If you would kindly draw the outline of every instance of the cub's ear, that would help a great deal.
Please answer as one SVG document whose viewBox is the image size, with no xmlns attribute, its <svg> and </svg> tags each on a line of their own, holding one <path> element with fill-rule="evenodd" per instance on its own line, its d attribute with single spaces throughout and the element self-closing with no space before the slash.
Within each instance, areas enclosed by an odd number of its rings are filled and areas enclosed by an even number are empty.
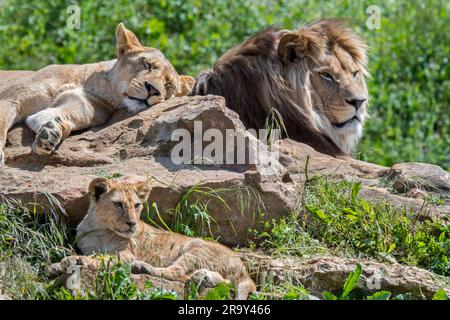
<svg viewBox="0 0 450 320">
<path fill-rule="evenodd" d="M 105 178 L 96 178 L 90 183 L 89 187 L 89 191 L 90 197 L 96 201 L 100 200 L 100 197 L 104 194 L 109 191 L 111 186 L 109 180 Z"/>
<path fill-rule="evenodd" d="M 293 62 L 298 59 L 302 59 L 308 56 L 313 57 L 317 57 L 321 53 L 322 41 L 316 36 L 305 30 L 298 30 L 296 31 L 287 33 L 282 36 L 279 42 L 278 49 L 278 53 L 282 60 L 287 63 L 289 62 Z"/>
<path fill-rule="evenodd" d="M 183 75 L 179 77 L 179 87 L 175 95 L 176 96 L 178 97 L 185 96 L 189 95 L 193 88 L 195 84 L 195 80 L 193 77 L 187 76 L 183 76 Z"/>
<path fill-rule="evenodd" d="M 135 185 L 135 188 L 137 196 L 144 202 L 146 202 L 150 193 L 151 189 L 151 187 L 149 183 L 147 182 L 142 182 Z"/>
<path fill-rule="evenodd" d="M 117 27 L 116 32 L 116 43 L 117 57 L 119 57 L 126 54 L 140 52 L 144 51 L 144 49 L 140 42 L 134 33 L 126 28 L 123 23 L 119 23 Z"/>
</svg>

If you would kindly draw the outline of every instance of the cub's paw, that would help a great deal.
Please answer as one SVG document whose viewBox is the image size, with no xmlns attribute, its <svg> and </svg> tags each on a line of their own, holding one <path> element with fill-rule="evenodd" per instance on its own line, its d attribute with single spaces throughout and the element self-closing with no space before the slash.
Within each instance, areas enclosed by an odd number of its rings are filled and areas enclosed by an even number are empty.
<svg viewBox="0 0 450 320">
<path fill-rule="evenodd" d="M 36 136 L 35 140 L 33 144 L 33 151 L 39 155 L 48 155 L 55 151 L 56 147 L 60 144 L 63 138 L 63 133 L 61 127 L 57 122 L 58 119 L 49 122 L 42 126 L 38 132 Z"/>
<path fill-rule="evenodd" d="M 98 268 L 98 264 L 94 260 L 89 257 L 85 256 L 70 256 L 65 258 L 58 263 L 54 263 L 47 268 L 46 272 L 49 277 L 57 277 L 63 275 L 61 274 L 69 273 L 71 267 L 79 266 L 83 267 L 84 266 L 88 266 L 94 269 Z"/>
<path fill-rule="evenodd" d="M 131 272 L 134 274 L 149 274 L 147 275 L 155 276 L 156 273 L 153 267 L 147 263 L 140 261 L 133 261 L 131 264 Z"/>
<path fill-rule="evenodd" d="M 223 278 L 219 273 L 215 272 L 205 269 L 200 269 L 196 271 L 191 275 L 191 281 L 192 281 L 197 284 L 201 285 L 208 288 L 212 288 L 215 287 L 220 284 L 223 283 L 229 284 L 231 282 L 228 280 Z"/>
</svg>

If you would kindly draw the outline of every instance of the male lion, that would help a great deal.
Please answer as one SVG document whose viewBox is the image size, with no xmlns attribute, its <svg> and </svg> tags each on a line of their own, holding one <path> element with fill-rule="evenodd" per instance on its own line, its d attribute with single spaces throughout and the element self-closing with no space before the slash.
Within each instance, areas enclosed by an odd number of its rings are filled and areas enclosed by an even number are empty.
<svg viewBox="0 0 450 320">
<path fill-rule="evenodd" d="M 127 108 L 130 112 L 135 113 L 174 96 L 184 96 L 189 93 L 195 81 L 192 77 L 178 75 L 174 68 L 159 50 L 142 46 L 136 36 L 121 23 L 116 31 L 117 60 L 83 65 L 51 65 L 37 71 L 0 71 L 0 165 L 5 163 L 3 149 L 6 142 L 7 132 L 13 125 L 24 121 L 37 135 L 32 149 L 41 156 L 52 153 L 61 141 L 73 131 L 80 130 L 103 124 L 108 120 L 114 111 L 120 108 Z"/>
<path fill-rule="evenodd" d="M 215 63 L 214 68 L 199 75 L 191 95 L 217 94 L 225 97 L 228 106 L 239 114 L 240 118 L 247 128 L 259 129 L 265 127 L 266 119 L 278 113 L 284 123 L 285 135 L 293 139 L 310 145 L 320 152 L 336 156 L 348 156 L 353 152 L 357 142 L 361 135 L 366 112 L 368 94 L 365 81 L 367 57 L 365 43 L 336 19 L 317 21 L 293 31 L 269 29 L 254 36 L 226 53 Z"/>
<path fill-rule="evenodd" d="M 139 220 L 141 212 L 150 192 L 150 186 L 145 182 L 141 182 L 133 177 L 128 177 L 118 181 L 101 178 L 94 179 L 90 184 L 89 191 L 91 202 L 87 215 L 77 228 L 77 243 L 78 247 L 84 255 L 91 255 L 95 253 L 118 255 L 120 259 L 131 264 L 133 273 L 143 273 L 175 281 L 185 282 L 189 280 L 196 282 L 202 281 L 207 287 L 213 287 L 220 283 L 232 281 L 237 287 L 237 299 L 246 299 L 250 293 L 256 290 L 255 284 L 248 275 L 242 262 L 238 255 L 228 248 L 215 242 L 189 237 L 155 228 Z M 49 267 L 48 273 L 53 276 L 62 274 L 69 266 L 79 264 L 95 268 L 99 267 L 99 260 L 93 256 L 71 256 Z"/>
</svg>

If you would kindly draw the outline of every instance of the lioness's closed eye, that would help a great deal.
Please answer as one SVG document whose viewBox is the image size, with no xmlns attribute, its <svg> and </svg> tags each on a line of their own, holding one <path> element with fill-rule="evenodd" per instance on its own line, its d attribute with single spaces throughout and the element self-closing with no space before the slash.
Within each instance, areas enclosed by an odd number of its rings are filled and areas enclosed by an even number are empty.
<svg viewBox="0 0 450 320">
<path fill-rule="evenodd" d="M 117 256 L 131 264 L 134 273 L 143 273 L 176 281 L 188 281 L 201 282 L 210 288 L 222 283 L 234 282 L 237 287 L 237 299 L 246 299 L 256 288 L 254 283 L 247 273 L 245 268 L 239 256 L 227 247 L 212 241 L 207 241 L 197 238 L 192 238 L 179 234 L 157 229 L 139 220 L 143 207 L 151 190 L 147 183 L 137 181 L 131 182 L 128 176 L 119 181 L 108 180 L 104 178 L 98 178 L 92 181 L 89 187 L 89 191 L 91 202 L 87 215 L 77 228 L 77 244 L 82 253 L 86 255 L 101 253 Z M 97 258 L 90 256 L 71 256 L 58 263 L 51 266 L 48 271 L 50 275 L 55 276 L 59 275 L 67 270 L 68 266 L 75 264 L 85 264 L 92 268 L 99 265 Z"/>
<path fill-rule="evenodd" d="M 65 138 L 72 132 L 104 124 L 117 109 L 125 108 L 134 113 L 176 96 L 186 96 L 196 82 L 192 77 L 179 75 L 172 65 L 158 49 L 143 46 L 133 32 L 127 30 L 123 24 L 119 24 L 116 31 L 116 43 L 117 59 L 103 62 L 83 65 L 51 65 L 37 71 L 0 71 L 0 165 L 4 164 L 4 148 L 8 130 L 14 125 L 24 121 L 37 134 L 32 150 L 41 155 L 51 154 L 61 142 Z"/>
</svg>

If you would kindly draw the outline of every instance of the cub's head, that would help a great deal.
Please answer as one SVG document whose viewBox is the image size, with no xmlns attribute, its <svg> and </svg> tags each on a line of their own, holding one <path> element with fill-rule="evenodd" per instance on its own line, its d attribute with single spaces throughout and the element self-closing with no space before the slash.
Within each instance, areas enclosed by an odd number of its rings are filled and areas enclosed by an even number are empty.
<svg viewBox="0 0 450 320">
<path fill-rule="evenodd" d="M 331 19 L 318 21 L 294 31 L 283 31 L 278 47 L 278 52 L 285 66 L 285 80 L 292 89 L 302 89 L 306 86 L 310 95 L 310 102 L 315 124 L 338 144 L 345 151 L 350 153 L 355 147 L 357 140 L 361 137 L 363 125 L 366 115 L 366 110 L 368 95 L 365 78 L 368 74 L 366 68 L 367 59 L 365 43 L 349 29 L 345 27 L 341 21 Z"/>
<path fill-rule="evenodd" d="M 117 90 L 120 94 L 124 105 L 133 113 L 138 112 L 146 108 L 162 102 L 174 96 L 184 96 L 188 95 L 195 83 L 194 78 L 187 76 L 179 76 L 172 65 L 158 49 L 146 47 L 142 46 L 140 42 L 133 32 L 127 30 L 121 22 L 117 27 L 116 34 L 117 61 L 113 71 L 113 81 Z"/>
<path fill-rule="evenodd" d="M 151 189 L 147 182 L 136 182 L 132 183 L 124 181 L 115 181 L 104 178 L 96 178 L 89 184 L 89 193 L 91 200 L 91 206 L 89 214 L 95 215 L 94 219 L 100 228 L 104 228 L 113 231 L 118 235 L 125 238 L 132 238 L 136 233 L 140 216 Z"/>
</svg>

